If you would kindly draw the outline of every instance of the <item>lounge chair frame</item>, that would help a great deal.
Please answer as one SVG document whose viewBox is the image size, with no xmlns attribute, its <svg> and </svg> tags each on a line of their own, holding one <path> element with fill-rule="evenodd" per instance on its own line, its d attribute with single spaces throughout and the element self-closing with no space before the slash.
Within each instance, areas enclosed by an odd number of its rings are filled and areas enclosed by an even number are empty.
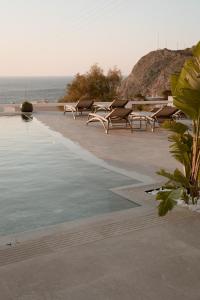
<svg viewBox="0 0 200 300">
<path fill-rule="evenodd" d="M 101 110 L 104 111 L 108 112 L 111 111 L 116 108 L 125 108 L 125 107 L 129 101 L 130 100 L 122 100 L 116 99 L 114 100 L 108 105 L 107 106 L 102 104 L 98 104 L 93 107 L 95 107 L 95 111 L 93 112 L 97 113 L 96 112 Z"/>
<path fill-rule="evenodd" d="M 88 118 L 87 125 L 92 122 L 100 122 L 104 129 L 106 134 L 108 134 L 110 129 L 113 128 L 111 129 L 117 128 L 113 125 L 119 125 L 123 123 L 125 123 L 125 128 L 129 127 L 131 130 L 132 133 L 133 129 L 129 116 L 132 111 L 132 109 L 122 108 L 115 108 L 109 113 L 105 116 L 100 115 L 95 113 L 90 113 L 88 116 Z"/>
<path fill-rule="evenodd" d="M 142 120 L 143 122 L 144 120 L 146 129 L 147 129 L 148 124 L 151 128 L 151 130 L 153 133 L 156 127 L 156 124 L 159 124 L 166 120 L 172 120 L 176 119 L 176 114 L 178 111 L 178 109 L 174 107 L 170 106 L 165 106 L 158 109 L 154 112 L 150 116 L 146 115 L 132 113 L 130 116 L 131 121 L 132 123 L 137 120 L 138 121 L 140 122 L 139 130 L 140 129 L 142 128 Z"/>
<path fill-rule="evenodd" d="M 132 128 L 133 126 L 135 130 L 136 129 L 140 129 L 141 131 L 142 127 L 142 122 L 146 123 L 145 124 L 145 130 L 147 130 L 147 119 L 145 115 L 134 114 L 134 113 L 130 115 L 130 120 L 132 124 Z M 135 121 L 139 121 L 139 127 L 134 127 L 134 120 Z"/>
<path fill-rule="evenodd" d="M 80 100 L 74 105 L 70 105 L 66 104 L 64 107 L 64 115 L 67 112 L 71 112 L 73 116 L 73 117 L 75 120 L 77 116 L 82 115 L 84 111 L 90 112 L 94 110 L 93 109 L 94 100 Z"/>
<path fill-rule="evenodd" d="M 153 133 L 156 127 L 156 124 L 159 124 L 166 120 L 173 121 L 174 119 L 174 117 L 173 117 L 178 110 L 176 107 L 169 106 L 165 106 L 161 108 L 160 109 L 150 116 L 146 116 L 146 120 L 147 124 L 149 124 L 151 128 L 151 129 Z"/>
</svg>

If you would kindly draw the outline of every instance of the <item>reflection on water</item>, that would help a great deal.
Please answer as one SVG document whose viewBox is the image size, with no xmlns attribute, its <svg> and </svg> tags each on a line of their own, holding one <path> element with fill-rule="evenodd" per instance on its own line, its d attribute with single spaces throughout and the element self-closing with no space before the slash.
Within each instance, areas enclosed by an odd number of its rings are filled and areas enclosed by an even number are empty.
<svg viewBox="0 0 200 300">
<path fill-rule="evenodd" d="M 33 120 L 33 115 L 29 113 L 30 114 L 26 113 L 27 114 L 22 113 L 21 116 L 22 120 L 26 122 L 29 122 Z"/>
</svg>

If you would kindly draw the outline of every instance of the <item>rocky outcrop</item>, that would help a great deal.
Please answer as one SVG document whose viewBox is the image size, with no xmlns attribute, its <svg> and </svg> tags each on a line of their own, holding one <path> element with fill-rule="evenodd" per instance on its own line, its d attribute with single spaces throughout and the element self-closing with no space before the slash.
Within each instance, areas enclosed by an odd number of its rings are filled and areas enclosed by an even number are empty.
<svg viewBox="0 0 200 300">
<path fill-rule="evenodd" d="M 171 74 L 175 73 L 180 71 L 186 59 L 190 58 L 192 56 L 192 52 L 190 48 L 183 50 L 171 50 L 165 49 L 153 51 L 141 58 L 138 62 L 134 67 L 131 73 L 122 83 L 120 89 L 120 93 L 122 97 L 127 98 L 132 98 L 136 96 L 134 95 L 141 94 L 147 96 L 153 96 L 162 95 L 162 92 L 170 89 L 170 78 Z"/>
</svg>

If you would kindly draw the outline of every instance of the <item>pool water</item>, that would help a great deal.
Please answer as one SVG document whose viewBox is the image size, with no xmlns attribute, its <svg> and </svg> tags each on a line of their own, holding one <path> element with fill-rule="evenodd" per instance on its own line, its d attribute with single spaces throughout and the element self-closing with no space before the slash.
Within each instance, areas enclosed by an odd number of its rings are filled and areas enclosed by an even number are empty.
<svg viewBox="0 0 200 300">
<path fill-rule="evenodd" d="M 24 122 L 19 115 L 12 117 L 0 117 L 0 225 L 0 235 L 4 235 L 36 229 L 45 226 L 57 224 L 73 220 L 131 208 L 138 206 L 137 204 L 126 199 L 111 191 L 115 187 L 137 183 L 138 181 L 100 165 L 87 159 L 84 150 L 76 151 L 76 145 L 52 131 L 35 119 L 30 122 Z"/>
</svg>

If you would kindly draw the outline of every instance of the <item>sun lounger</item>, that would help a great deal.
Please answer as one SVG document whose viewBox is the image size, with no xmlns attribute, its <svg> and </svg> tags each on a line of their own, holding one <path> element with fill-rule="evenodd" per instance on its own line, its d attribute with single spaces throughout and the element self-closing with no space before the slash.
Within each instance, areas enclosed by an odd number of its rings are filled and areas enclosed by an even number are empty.
<svg viewBox="0 0 200 300">
<path fill-rule="evenodd" d="M 132 113 L 130 116 L 131 121 L 139 120 L 140 122 L 140 129 L 141 127 L 141 121 L 145 121 L 146 123 L 146 128 L 148 124 L 150 125 L 153 132 L 154 132 L 156 125 L 156 123 L 159 124 L 165 121 L 166 120 L 173 120 L 175 113 L 179 110 L 175 107 L 169 106 L 165 106 L 159 109 L 149 115 L 147 114 L 138 114 Z"/>
<path fill-rule="evenodd" d="M 175 107 L 169 106 L 164 106 L 157 111 L 151 115 L 150 116 L 146 116 L 147 123 L 151 126 L 152 131 L 154 131 L 155 127 L 156 127 L 156 123 L 160 124 L 166 120 L 173 120 L 173 115 L 179 110 Z"/>
<path fill-rule="evenodd" d="M 132 125 L 129 119 L 129 116 L 132 111 L 132 109 L 122 108 L 115 108 L 105 116 L 95 113 L 91 113 L 88 115 L 88 119 L 87 124 L 88 124 L 91 122 L 100 122 L 104 128 L 106 133 L 108 134 L 110 128 L 114 128 L 114 125 L 126 124 L 125 125 L 126 128 L 129 125 L 132 133 Z"/>
<path fill-rule="evenodd" d="M 158 111 L 158 109 L 159 111 L 161 107 L 154 107 L 149 111 L 152 113 L 154 113 Z M 162 107 L 163 107 L 163 106 L 162 105 Z"/>
<path fill-rule="evenodd" d="M 173 118 L 176 120 L 182 119 L 186 119 L 188 117 L 180 110 L 178 110 L 178 111 L 174 113 Z"/>
<path fill-rule="evenodd" d="M 73 116 L 73 117 L 75 120 L 78 115 L 83 115 L 81 114 L 85 111 L 89 112 L 93 111 L 93 108 L 94 100 L 87 100 L 83 99 L 85 100 L 80 100 L 74 105 L 70 105 L 68 104 L 64 105 L 64 115 L 67 112 L 71 112 Z"/>
<path fill-rule="evenodd" d="M 107 111 L 111 111 L 116 108 L 125 108 L 125 107 L 129 101 L 130 100 L 122 100 L 116 99 L 112 101 L 109 105 L 99 104 L 98 104 L 94 106 L 95 108 L 95 112 L 99 111 L 100 110 Z"/>
</svg>

